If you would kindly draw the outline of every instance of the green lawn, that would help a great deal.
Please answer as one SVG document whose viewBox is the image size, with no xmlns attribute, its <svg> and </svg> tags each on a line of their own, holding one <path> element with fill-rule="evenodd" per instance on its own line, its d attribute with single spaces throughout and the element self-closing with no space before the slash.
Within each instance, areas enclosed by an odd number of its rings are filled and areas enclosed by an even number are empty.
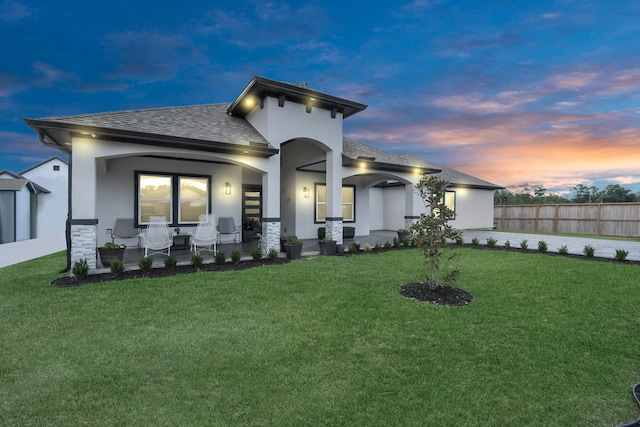
<svg viewBox="0 0 640 427">
<path fill-rule="evenodd" d="M 640 380 L 639 344 L 640 340 L 640 267 L 533 254 L 463 249 L 457 263 L 463 272 L 458 285 L 475 295 L 475 303 L 465 307 L 440 307 L 405 299 L 398 294 L 399 285 L 424 278 L 427 270 L 417 249 L 351 257 L 320 257 L 236 272 L 205 272 L 168 278 L 114 282 L 77 288 L 49 288 L 48 282 L 64 264 L 63 253 L 0 270 L 0 425 L 142 425 L 165 426 L 202 425 L 259 425 L 500 426 L 611 426 L 636 419 L 639 411 L 631 395 L 631 387 Z"/>
</svg>

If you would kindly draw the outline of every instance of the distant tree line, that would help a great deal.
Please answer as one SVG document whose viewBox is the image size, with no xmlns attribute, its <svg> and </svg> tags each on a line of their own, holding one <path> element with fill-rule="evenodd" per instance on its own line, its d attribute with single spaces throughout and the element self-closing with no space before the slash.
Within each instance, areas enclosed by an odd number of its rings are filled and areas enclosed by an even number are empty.
<svg viewBox="0 0 640 427">
<path fill-rule="evenodd" d="M 548 204 L 577 203 L 607 203 L 630 202 L 640 202 L 640 193 L 635 194 L 629 189 L 623 187 L 618 184 L 607 185 L 604 190 L 600 190 L 595 186 L 588 186 L 580 184 L 571 188 L 572 195 L 569 198 L 550 193 L 546 193 L 547 189 L 540 186 L 532 188 L 527 188 L 514 192 L 505 189 L 495 191 L 494 196 L 494 205 Z"/>
</svg>

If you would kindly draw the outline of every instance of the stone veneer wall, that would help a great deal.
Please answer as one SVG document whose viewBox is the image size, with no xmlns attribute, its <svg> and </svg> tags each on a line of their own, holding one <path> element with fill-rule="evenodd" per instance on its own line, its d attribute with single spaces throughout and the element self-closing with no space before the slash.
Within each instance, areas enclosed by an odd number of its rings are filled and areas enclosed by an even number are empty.
<svg viewBox="0 0 640 427">
<path fill-rule="evenodd" d="M 336 241 L 337 244 L 344 244 L 343 231 L 343 223 L 342 219 L 331 219 L 327 218 L 325 222 L 326 236 Z"/>
<path fill-rule="evenodd" d="M 96 252 L 97 244 L 97 224 L 92 225 L 71 225 L 71 262 L 72 266 L 77 261 L 85 258 L 90 269 L 95 269 L 97 265 L 97 256 Z"/>
<path fill-rule="evenodd" d="M 405 225 L 404 229 L 409 230 L 411 227 L 419 218 L 418 216 L 405 216 L 404 221 L 405 221 Z"/>
<path fill-rule="evenodd" d="M 264 256 L 268 255 L 270 249 L 274 249 L 280 253 L 280 220 L 270 219 L 263 219 L 262 224 L 261 247 L 262 252 Z"/>
</svg>

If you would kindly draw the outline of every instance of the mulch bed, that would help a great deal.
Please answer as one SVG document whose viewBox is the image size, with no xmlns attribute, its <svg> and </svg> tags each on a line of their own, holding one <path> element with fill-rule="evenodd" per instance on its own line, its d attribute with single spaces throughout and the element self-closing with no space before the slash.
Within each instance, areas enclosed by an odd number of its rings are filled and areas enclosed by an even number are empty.
<svg viewBox="0 0 640 427">
<path fill-rule="evenodd" d="M 50 282 L 50 286 L 63 287 L 71 287 L 88 285 L 117 280 L 124 280 L 142 278 L 159 278 L 192 273 L 199 271 L 235 271 L 258 267 L 266 265 L 278 265 L 287 263 L 290 261 L 284 257 L 273 260 L 264 259 L 259 261 L 247 260 L 236 263 L 228 262 L 221 264 L 212 263 L 204 264 L 197 268 L 191 265 L 179 265 L 172 269 L 164 268 L 152 268 L 146 271 L 137 270 L 126 270 L 120 274 L 116 275 L 110 272 L 97 274 L 91 274 L 83 279 L 76 277 L 67 276 L 58 278 Z"/>
<path fill-rule="evenodd" d="M 399 289 L 399 293 L 405 297 L 438 305 L 457 306 L 464 306 L 473 302 L 473 296 L 465 290 L 447 285 L 443 284 L 432 284 L 423 282 L 411 283 L 403 285 Z"/>
</svg>

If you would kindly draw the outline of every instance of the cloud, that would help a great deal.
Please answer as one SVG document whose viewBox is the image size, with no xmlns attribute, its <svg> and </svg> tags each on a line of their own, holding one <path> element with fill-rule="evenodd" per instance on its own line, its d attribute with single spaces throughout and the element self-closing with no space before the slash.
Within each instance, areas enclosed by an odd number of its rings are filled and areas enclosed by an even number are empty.
<svg viewBox="0 0 640 427">
<path fill-rule="evenodd" d="M 9 0 L 4 0 L 0 5 L 0 21 L 8 23 L 16 22 L 21 21 L 30 17 L 35 13 L 35 9 L 30 8 L 20 3 Z"/>
</svg>

